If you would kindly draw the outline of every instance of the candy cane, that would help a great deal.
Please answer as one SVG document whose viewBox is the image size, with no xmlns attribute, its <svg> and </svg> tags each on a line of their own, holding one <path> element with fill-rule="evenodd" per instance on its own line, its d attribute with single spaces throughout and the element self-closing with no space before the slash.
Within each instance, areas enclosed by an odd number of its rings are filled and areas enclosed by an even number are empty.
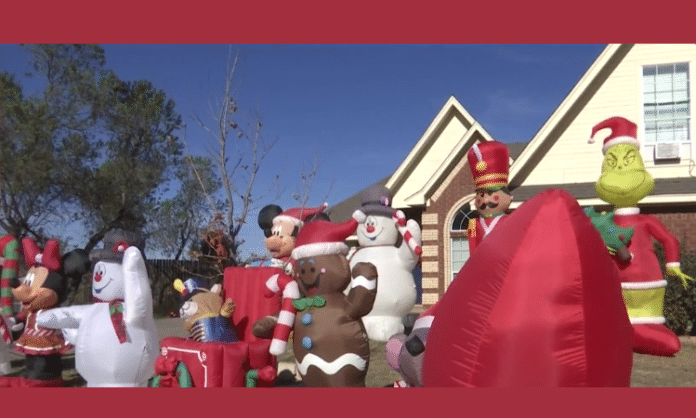
<svg viewBox="0 0 696 418">
<path fill-rule="evenodd" d="M 296 310 L 293 304 L 294 299 L 300 298 L 299 288 L 297 282 L 289 276 L 284 274 L 276 274 L 269 279 L 266 284 L 267 289 L 266 296 L 272 295 L 281 292 L 283 296 L 282 305 L 273 333 L 273 338 L 269 350 L 270 353 L 277 356 L 283 354 L 286 348 L 290 333 L 293 327 Z"/>
<path fill-rule="evenodd" d="M 420 256 L 422 253 L 422 249 L 406 226 L 407 222 L 405 215 L 402 211 L 394 211 L 392 218 L 396 224 L 399 231 L 403 236 L 407 243 L 409 247 L 416 255 Z"/>
</svg>

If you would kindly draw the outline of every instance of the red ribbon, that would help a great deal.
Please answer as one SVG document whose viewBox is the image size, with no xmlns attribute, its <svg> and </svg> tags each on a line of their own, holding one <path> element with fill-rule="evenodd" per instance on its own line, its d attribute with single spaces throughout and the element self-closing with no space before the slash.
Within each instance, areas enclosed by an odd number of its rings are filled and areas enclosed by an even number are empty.
<svg viewBox="0 0 696 418">
<path fill-rule="evenodd" d="M 43 266 L 52 271 L 57 271 L 60 266 L 60 258 L 59 243 L 55 240 L 52 239 L 47 241 L 46 246 L 44 250 L 39 249 L 35 241 L 29 238 L 23 238 L 22 242 L 25 264 L 29 267 Z"/>
</svg>

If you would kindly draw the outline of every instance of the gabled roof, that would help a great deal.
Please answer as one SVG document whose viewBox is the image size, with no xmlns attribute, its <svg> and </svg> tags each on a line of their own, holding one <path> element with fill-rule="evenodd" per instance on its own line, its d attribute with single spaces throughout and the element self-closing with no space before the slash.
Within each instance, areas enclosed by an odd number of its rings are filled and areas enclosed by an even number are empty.
<svg viewBox="0 0 696 418">
<path fill-rule="evenodd" d="M 442 180 L 466 154 L 468 150 L 474 143 L 493 140 L 486 130 L 481 126 L 457 100 L 454 96 L 450 97 L 408 155 L 388 181 L 386 185 L 394 194 L 393 205 L 396 209 L 426 205 L 427 200 Z"/>
<path fill-rule="evenodd" d="M 601 53 L 532 139 L 510 168 L 509 188 L 513 189 L 523 184 L 527 177 L 556 142 L 567 127 L 577 116 L 632 48 L 634 44 L 609 44 Z"/>
<path fill-rule="evenodd" d="M 361 199 L 360 201 L 361 190 L 353 195 L 334 206 L 327 208 L 326 212 L 329 216 L 332 222 L 343 222 L 351 218 L 352 215 L 355 210 L 360 207 Z M 390 177 L 386 177 L 362 190 L 364 190 L 377 185 L 385 185 Z"/>
</svg>

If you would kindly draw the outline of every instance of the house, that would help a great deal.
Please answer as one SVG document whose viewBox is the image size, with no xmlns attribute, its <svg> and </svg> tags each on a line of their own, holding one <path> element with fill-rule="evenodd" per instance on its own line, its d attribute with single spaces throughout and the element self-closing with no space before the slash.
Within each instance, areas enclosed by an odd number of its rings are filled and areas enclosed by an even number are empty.
<svg viewBox="0 0 696 418">
<path fill-rule="evenodd" d="M 607 46 L 533 138 L 525 144 L 508 144 L 511 156 L 509 185 L 513 195 L 512 210 L 545 188 L 562 188 L 574 195 L 582 206 L 608 207 L 595 194 L 594 185 L 599 177 L 603 158 L 601 133 L 596 143 L 588 144 L 592 126 L 610 116 L 622 116 L 638 124 L 638 138 L 646 168 L 655 178 L 655 192 L 640 202 L 641 211 L 659 217 L 681 242 L 683 252 L 696 252 L 696 165 L 694 157 L 694 119 L 691 108 L 694 98 L 691 87 L 694 83 L 691 68 L 696 59 L 696 44 L 612 44 Z M 468 258 L 468 245 L 465 232 L 469 219 L 477 214 L 469 207 L 474 197 L 474 187 L 466 157 L 469 148 L 477 142 L 494 140 L 454 97 L 450 97 L 407 157 L 389 178 L 380 180 L 394 192 L 393 206 L 419 222 L 423 230 L 422 279 L 422 305 L 428 306 L 437 302 Z M 345 221 L 359 204 L 358 194 L 329 210 L 333 221 Z"/>
</svg>

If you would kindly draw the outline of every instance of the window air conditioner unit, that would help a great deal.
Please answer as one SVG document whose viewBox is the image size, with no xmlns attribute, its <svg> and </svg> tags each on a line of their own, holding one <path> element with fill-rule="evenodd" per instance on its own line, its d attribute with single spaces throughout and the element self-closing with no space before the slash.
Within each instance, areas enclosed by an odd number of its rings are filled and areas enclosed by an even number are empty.
<svg viewBox="0 0 696 418">
<path fill-rule="evenodd" d="M 672 159 L 676 159 L 680 158 L 680 143 L 661 143 L 656 145 L 655 150 L 655 160 Z"/>
</svg>

